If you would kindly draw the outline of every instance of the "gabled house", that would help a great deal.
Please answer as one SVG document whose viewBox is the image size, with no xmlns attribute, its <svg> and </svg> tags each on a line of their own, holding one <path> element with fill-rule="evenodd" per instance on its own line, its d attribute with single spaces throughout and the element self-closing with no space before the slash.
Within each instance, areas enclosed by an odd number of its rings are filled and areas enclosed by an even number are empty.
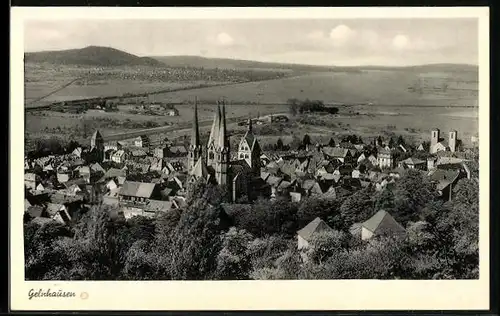
<svg viewBox="0 0 500 316">
<path fill-rule="evenodd" d="M 54 168 L 52 164 L 50 163 L 48 164 L 43 167 L 43 171 L 50 172 L 50 171 L 54 171 Z"/>
<path fill-rule="evenodd" d="M 104 174 L 106 172 L 102 166 L 98 163 L 95 163 L 90 165 L 90 171 L 93 173 L 102 173 Z"/>
<path fill-rule="evenodd" d="M 357 158 L 357 162 L 358 164 L 367 159 L 364 153 L 363 153 Z"/>
<path fill-rule="evenodd" d="M 66 194 L 71 196 L 75 196 L 80 192 L 82 192 L 82 189 L 77 184 L 73 184 L 66 188 Z"/>
<path fill-rule="evenodd" d="M 27 208 L 25 212 L 31 217 L 33 218 L 44 217 L 48 218 L 46 211 L 46 207 L 42 205 L 32 205 Z"/>
<path fill-rule="evenodd" d="M 289 193 L 291 201 L 297 203 L 301 201 L 303 196 L 301 192 L 292 191 L 290 192 Z"/>
<path fill-rule="evenodd" d="M 129 181 L 125 181 L 119 193 L 119 200 L 124 202 L 141 203 L 146 203 L 146 201 L 159 195 L 159 191 L 157 186 L 153 183 L 149 183 Z"/>
<path fill-rule="evenodd" d="M 297 232 L 297 246 L 299 250 L 305 250 L 310 248 L 310 243 L 316 234 L 323 232 L 330 232 L 334 230 L 321 219 L 317 217 L 303 228 Z"/>
<path fill-rule="evenodd" d="M 343 163 L 351 163 L 353 159 L 352 153 L 349 149 L 338 147 L 324 147 L 322 150 L 326 157 L 330 159 L 337 159 Z"/>
<path fill-rule="evenodd" d="M 466 176 L 464 172 L 460 170 L 453 170 L 435 169 L 427 173 L 431 181 L 436 184 L 436 189 L 438 193 L 444 200 L 448 201 L 452 201 L 453 187 L 457 184 L 458 180 Z"/>
<path fill-rule="evenodd" d="M 426 168 L 426 161 L 416 158 L 410 157 L 398 163 L 399 167 L 404 168 L 405 166 L 410 169 L 414 169 L 425 170 Z"/>
<path fill-rule="evenodd" d="M 266 181 L 271 187 L 277 187 L 283 180 L 283 178 L 274 176 L 272 176 L 272 175 L 268 177 Z"/>
<path fill-rule="evenodd" d="M 377 156 L 377 164 L 380 168 L 384 169 L 385 168 L 394 168 L 395 164 L 393 163 L 395 162 L 394 158 L 394 154 L 393 150 L 388 149 L 384 148 L 384 149 L 379 150 Z"/>
<path fill-rule="evenodd" d="M 267 154 L 263 153 L 262 153 L 260 157 L 261 163 L 261 165 L 265 165 L 264 166 L 268 164 L 271 160 L 271 159 Z"/>
<path fill-rule="evenodd" d="M 57 181 L 60 183 L 64 183 L 70 180 L 70 175 L 67 173 L 57 173 Z"/>
<path fill-rule="evenodd" d="M 267 181 L 267 180 L 270 175 L 271 174 L 265 171 L 261 171 L 261 179 L 265 181 Z"/>
<path fill-rule="evenodd" d="M 35 189 L 35 191 L 41 192 L 45 191 L 46 188 L 45 187 L 42 183 L 41 183 L 37 184 L 37 185 Z"/>
<path fill-rule="evenodd" d="M 306 196 L 318 196 L 323 194 L 323 192 L 320 185 L 319 184 L 316 180 L 306 180 L 302 182 L 301 187 Z"/>
<path fill-rule="evenodd" d="M 82 152 L 82 148 L 80 147 L 78 147 L 74 149 L 71 154 L 79 158 L 81 158 Z"/>
<path fill-rule="evenodd" d="M 154 158 L 151 163 L 150 170 L 152 171 L 156 171 L 161 172 L 161 171 L 163 167 L 163 160 L 160 158 Z"/>
<path fill-rule="evenodd" d="M 125 150 L 117 150 L 117 151 L 113 153 L 111 157 L 111 161 L 116 162 L 114 163 L 120 164 L 124 163 L 126 161 L 127 157 Z"/>
<path fill-rule="evenodd" d="M 287 181 L 281 181 L 281 182 L 276 189 L 276 193 L 277 193 L 283 196 L 288 196 L 293 184 L 293 182 Z"/>
<path fill-rule="evenodd" d="M 358 178 L 362 177 L 362 174 L 360 170 L 358 169 L 354 169 L 351 173 L 351 177 L 354 178 L 358 179 Z"/>
<path fill-rule="evenodd" d="M 332 186 L 322 195 L 326 198 L 331 199 L 338 199 L 346 196 L 350 194 L 351 192 L 344 188 L 340 186 Z"/>
<path fill-rule="evenodd" d="M 425 143 L 420 143 L 417 148 L 417 151 L 427 151 L 430 149 L 426 148 L 428 147 L 423 144 Z"/>
<path fill-rule="evenodd" d="M 374 237 L 375 236 L 398 235 L 402 235 L 406 234 L 406 230 L 387 212 L 384 210 L 380 210 L 374 215 L 369 219 L 361 224 L 361 239 L 366 240 Z"/>
<path fill-rule="evenodd" d="M 170 211 L 179 207 L 178 206 L 175 201 L 175 200 L 170 201 L 150 200 L 149 200 L 145 206 L 144 211 L 152 213 L 156 216 L 161 213 L 169 212 Z"/>
<path fill-rule="evenodd" d="M 40 184 L 40 178 L 34 173 L 25 173 L 24 176 L 24 181 L 25 187 L 32 190 L 36 190 L 38 184 Z"/>
<path fill-rule="evenodd" d="M 102 202 L 103 204 L 113 206 L 118 206 L 119 204 L 119 198 L 120 188 L 113 188 L 115 189 L 110 189 L 108 192 L 103 195 Z"/>
<path fill-rule="evenodd" d="M 121 149 L 121 144 L 118 143 L 120 142 L 114 141 L 104 142 L 104 150 L 107 151 L 109 150 L 116 151 Z"/>
<path fill-rule="evenodd" d="M 149 145 L 149 140 L 147 136 L 143 135 L 141 135 L 134 139 L 134 146 L 137 147 L 147 148 Z"/>
<path fill-rule="evenodd" d="M 374 155 L 370 155 L 367 159 L 373 166 L 378 166 L 379 164 L 378 165 L 378 160 Z"/>
<path fill-rule="evenodd" d="M 112 190 L 118 188 L 118 186 L 116 182 L 112 179 L 110 180 L 106 183 L 105 187 L 107 191 Z"/>
<path fill-rule="evenodd" d="M 67 224 L 71 222 L 71 217 L 65 205 L 61 204 L 48 203 L 46 209 L 46 211 L 48 215 L 51 219 L 55 220 L 63 224 Z"/>
</svg>

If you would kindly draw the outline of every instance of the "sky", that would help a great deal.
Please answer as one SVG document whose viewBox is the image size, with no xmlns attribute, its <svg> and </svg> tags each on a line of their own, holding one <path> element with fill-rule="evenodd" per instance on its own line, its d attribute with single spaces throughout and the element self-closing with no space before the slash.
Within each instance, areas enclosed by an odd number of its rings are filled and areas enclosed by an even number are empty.
<svg viewBox="0 0 500 316">
<path fill-rule="evenodd" d="M 392 66 L 437 63 L 455 63 L 478 64 L 478 26 L 477 19 L 442 18 L 438 19 L 386 19 L 278 20 L 274 19 L 260 20 L 229 19 L 213 20 L 149 20 L 54 20 L 50 21 L 32 20 L 25 22 L 24 43 L 26 52 L 81 48 L 92 45 L 113 47 L 140 56 L 196 55 L 200 56 L 302 64 L 351 66 L 356 65 L 383 65 Z"/>
</svg>

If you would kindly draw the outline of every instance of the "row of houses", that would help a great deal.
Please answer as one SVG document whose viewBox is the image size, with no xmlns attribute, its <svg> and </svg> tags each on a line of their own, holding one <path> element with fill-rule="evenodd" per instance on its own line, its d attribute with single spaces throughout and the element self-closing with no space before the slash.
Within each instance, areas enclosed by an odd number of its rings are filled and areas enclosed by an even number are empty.
<svg viewBox="0 0 500 316">
<path fill-rule="evenodd" d="M 451 199 L 451 189 L 461 177 L 472 178 L 468 160 L 443 154 L 430 156 L 425 160 L 414 157 L 400 158 L 397 148 L 378 147 L 377 151 L 367 154 L 363 145 L 346 145 L 340 144 L 335 147 L 328 146 L 306 153 L 301 153 L 273 156 L 262 154 L 261 161 L 264 166 L 261 169 L 261 177 L 271 188 L 271 197 L 282 196 L 288 196 L 295 201 L 299 201 L 305 196 L 316 196 L 325 195 L 329 197 L 337 197 L 359 189 L 371 186 L 378 190 L 393 186 L 396 181 L 410 169 L 417 170 L 435 182 L 438 192 L 446 198 Z M 443 174 L 448 175 L 443 178 Z"/>
</svg>

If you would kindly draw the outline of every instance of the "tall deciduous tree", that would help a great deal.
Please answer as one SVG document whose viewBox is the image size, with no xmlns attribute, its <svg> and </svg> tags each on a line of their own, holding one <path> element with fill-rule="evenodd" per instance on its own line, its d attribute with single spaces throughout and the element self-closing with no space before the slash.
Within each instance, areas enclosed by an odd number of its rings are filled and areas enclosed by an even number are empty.
<svg viewBox="0 0 500 316">
<path fill-rule="evenodd" d="M 215 279 L 236 280 L 248 279 L 251 266 L 251 260 L 248 249 L 249 249 L 250 243 L 253 239 L 253 236 L 244 230 L 231 227 L 228 232 L 225 233 L 221 236 L 222 240 L 222 248 L 217 256 L 217 268 L 215 274 Z"/>
<path fill-rule="evenodd" d="M 172 233 L 172 237 L 169 256 L 171 260 L 171 275 L 173 279 L 180 280 L 196 280 L 209 279 L 213 278 L 217 264 L 216 259 L 222 245 L 219 235 L 228 229 L 230 224 L 229 220 L 227 216 L 220 206 L 213 206 L 201 199 L 196 201 L 182 213 L 176 228 Z"/>
<path fill-rule="evenodd" d="M 429 181 L 427 177 L 423 176 L 419 171 L 410 169 L 405 175 L 396 182 L 395 189 L 393 190 L 394 196 L 394 200 L 393 217 L 400 223 L 404 225 L 409 221 L 415 221 L 419 219 L 422 209 L 430 202 L 436 199 L 437 194 L 433 186 Z"/>
<path fill-rule="evenodd" d="M 340 212 L 347 226 L 351 226 L 353 224 L 358 222 L 362 222 L 366 220 L 374 214 L 374 203 L 372 199 L 373 195 L 373 189 L 369 188 L 365 188 L 358 191 L 353 194 L 345 199 L 340 208 Z"/>
</svg>

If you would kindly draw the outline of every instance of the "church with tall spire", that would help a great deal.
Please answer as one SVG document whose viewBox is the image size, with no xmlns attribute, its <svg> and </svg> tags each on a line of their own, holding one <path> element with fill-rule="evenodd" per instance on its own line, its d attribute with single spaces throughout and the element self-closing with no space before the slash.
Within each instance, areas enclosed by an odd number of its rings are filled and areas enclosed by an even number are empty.
<svg viewBox="0 0 500 316">
<path fill-rule="evenodd" d="M 189 181 L 194 182 L 200 179 L 209 182 L 227 187 L 231 195 L 231 199 L 234 201 L 244 195 L 251 197 L 256 178 L 260 180 L 260 157 L 261 153 L 260 146 L 253 132 L 251 119 L 249 119 L 248 125 L 248 129 L 239 144 L 237 155 L 235 160 L 231 160 L 231 153 L 229 137 L 226 124 L 226 106 L 224 101 L 217 102 L 217 106 L 208 141 L 204 149 L 200 142 L 197 101 L 195 99 L 194 112 L 194 116 L 191 137 L 191 142 L 189 147 L 188 158 Z"/>
</svg>

